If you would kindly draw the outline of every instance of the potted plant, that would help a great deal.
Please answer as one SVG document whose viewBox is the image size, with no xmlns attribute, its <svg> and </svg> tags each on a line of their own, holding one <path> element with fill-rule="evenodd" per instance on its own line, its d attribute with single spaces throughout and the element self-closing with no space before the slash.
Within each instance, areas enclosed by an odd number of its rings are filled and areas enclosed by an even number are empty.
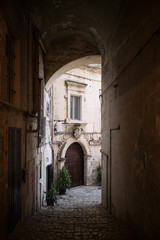
<svg viewBox="0 0 160 240">
<path fill-rule="evenodd" d="M 66 190 L 67 188 L 68 190 L 71 186 L 71 177 L 69 172 L 67 168 L 65 167 L 63 167 L 60 172 L 60 174 L 58 180 L 57 185 L 59 192 L 59 194 L 65 194 Z"/>
<path fill-rule="evenodd" d="M 46 194 L 46 198 L 47 206 L 53 206 L 55 202 L 56 205 L 57 203 L 57 197 L 58 193 L 54 187 L 53 188 L 53 184 L 51 184 L 51 187 L 48 191 L 44 192 Z"/>
</svg>

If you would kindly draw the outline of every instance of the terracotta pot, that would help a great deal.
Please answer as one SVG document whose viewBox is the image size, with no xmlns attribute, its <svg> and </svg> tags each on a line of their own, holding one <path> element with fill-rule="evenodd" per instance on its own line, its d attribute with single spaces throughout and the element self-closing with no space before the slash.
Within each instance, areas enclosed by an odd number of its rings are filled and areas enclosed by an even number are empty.
<svg viewBox="0 0 160 240">
<path fill-rule="evenodd" d="M 59 189 L 59 194 L 64 195 L 66 191 L 66 189 Z"/>
<path fill-rule="evenodd" d="M 54 206 L 54 200 L 47 200 L 47 206 Z"/>
</svg>

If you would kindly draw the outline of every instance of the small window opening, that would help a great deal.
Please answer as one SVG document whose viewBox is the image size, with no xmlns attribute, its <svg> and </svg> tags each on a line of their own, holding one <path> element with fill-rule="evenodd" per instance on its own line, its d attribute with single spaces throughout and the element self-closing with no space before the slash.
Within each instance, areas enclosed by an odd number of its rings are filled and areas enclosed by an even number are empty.
<svg viewBox="0 0 160 240">
<path fill-rule="evenodd" d="M 70 118 L 74 120 L 80 120 L 80 97 L 76 96 L 71 96 L 70 99 Z"/>
</svg>

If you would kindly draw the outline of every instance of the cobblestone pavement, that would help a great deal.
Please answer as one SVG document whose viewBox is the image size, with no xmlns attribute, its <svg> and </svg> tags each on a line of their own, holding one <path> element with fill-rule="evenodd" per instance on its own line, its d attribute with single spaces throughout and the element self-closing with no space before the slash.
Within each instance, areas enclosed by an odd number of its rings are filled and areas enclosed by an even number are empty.
<svg viewBox="0 0 160 240">
<path fill-rule="evenodd" d="M 21 227 L 15 231 L 9 239 L 10 240 L 55 240 L 86 240 L 93 239 L 97 240 L 101 239 L 110 240 L 133 240 L 131 234 L 112 216 L 102 207 L 101 202 L 101 191 L 100 187 L 86 186 L 79 186 L 81 187 L 70 188 L 65 195 L 59 196 L 58 205 L 53 207 L 43 206 L 41 210 L 28 220 L 25 226 Z"/>
</svg>

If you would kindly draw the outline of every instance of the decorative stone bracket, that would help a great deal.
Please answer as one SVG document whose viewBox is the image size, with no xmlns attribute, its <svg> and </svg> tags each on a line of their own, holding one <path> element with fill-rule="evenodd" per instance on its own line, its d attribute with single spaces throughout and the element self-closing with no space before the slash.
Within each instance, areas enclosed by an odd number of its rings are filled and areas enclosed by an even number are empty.
<svg viewBox="0 0 160 240">
<path fill-rule="evenodd" d="M 81 136 L 83 132 L 83 127 L 82 129 L 80 124 L 75 124 L 73 128 L 73 136 L 77 139 Z"/>
</svg>

